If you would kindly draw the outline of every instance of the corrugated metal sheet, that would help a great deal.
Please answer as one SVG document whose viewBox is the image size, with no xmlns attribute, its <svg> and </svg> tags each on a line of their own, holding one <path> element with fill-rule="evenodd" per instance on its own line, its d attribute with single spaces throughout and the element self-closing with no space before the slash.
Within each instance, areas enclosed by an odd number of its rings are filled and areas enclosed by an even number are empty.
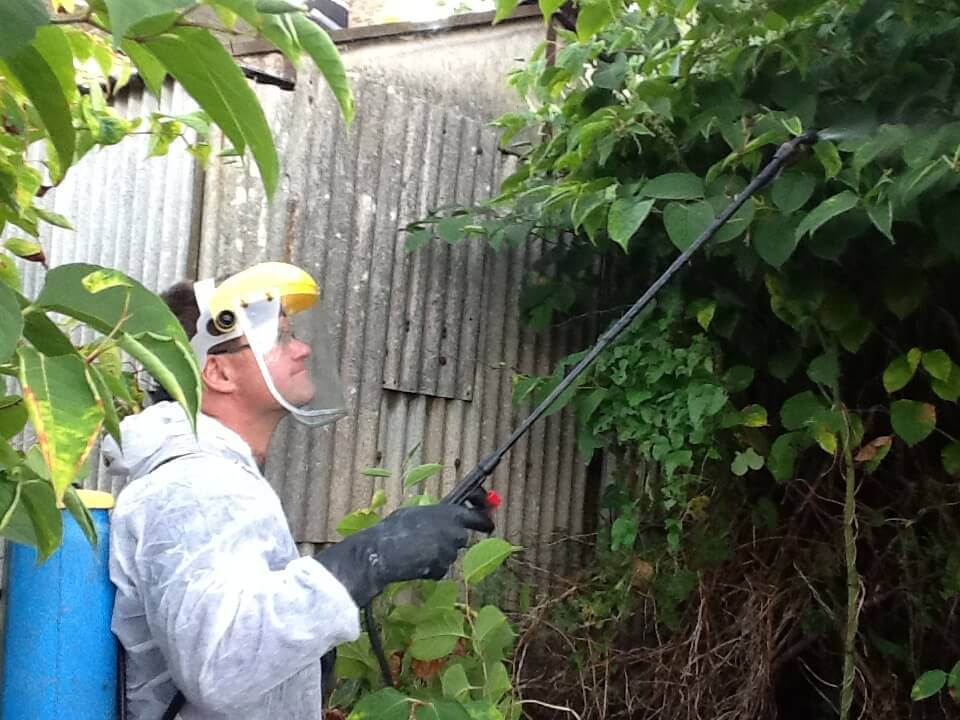
<svg viewBox="0 0 960 720">
<path fill-rule="evenodd" d="M 346 131 L 324 82 L 302 76 L 293 95 L 266 86 L 258 89 L 277 138 L 283 165 L 282 185 L 271 205 L 267 205 L 253 171 L 234 162 L 207 171 L 200 262 L 201 277 L 235 270 L 261 260 L 290 260 L 312 271 L 322 284 L 350 415 L 329 429 L 308 430 L 291 423 L 279 432 L 266 469 L 281 495 L 298 541 L 306 544 L 334 541 L 336 523 L 348 512 L 367 503 L 376 487 L 384 487 L 395 505 L 402 494 L 401 466 L 424 462 L 444 463 L 444 473 L 427 483 L 429 491 L 440 495 L 504 438 L 519 419 L 511 404 L 513 372 L 550 372 L 556 360 L 586 342 L 582 329 L 570 326 L 544 337 L 518 326 L 521 278 L 541 252 L 534 243 L 496 253 L 479 240 L 451 247 L 442 242 L 408 255 L 399 228 L 439 206 L 488 198 L 512 163 L 497 151 L 495 134 L 479 120 L 407 94 L 400 88 L 354 77 L 358 112 L 352 128 Z M 494 486 L 504 498 L 497 531 L 518 543 L 533 546 L 557 533 L 576 533 L 582 530 L 586 469 L 576 457 L 574 421 L 566 412 L 540 423 L 518 444 L 495 475 Z M 382 465 L 395 473 L 388 479 L 365 477 L 360 469 Z M 550 561 L 550 546 L 534 552 L 531 560 Z"/>
<path fill-rule="evenodd" d="M 182 143 L 174 143 L 166 157 L 148 158 L 148 137 L 130 137 L 117 145 L 93 150 L 69 171 L 64 182 L 46 195 L 43 202 L 45 207 L 67 217 L 77 230 L 71 231 L 42 224 L 40 238 L 51 267 L 73 262 L 87 262 L 119 269 L 153 290 L 160 290 L 195 272 L 202 172 Z M 192 112 L 198 107 L 180 86 L 167 81 L 159 99 L 140 87 L 131 87 L 116 98 L 114 108 L 125 117 L 148 117 L 153 111 L 174 115 Z M 23 263 L 23 292 L 33 298 L 43 286 L 45 271 L 37 264 Z M 100 466 L 96 451 L 90 461 L 93 469 L 86 486 L 118 492 Z"/>
</svg>

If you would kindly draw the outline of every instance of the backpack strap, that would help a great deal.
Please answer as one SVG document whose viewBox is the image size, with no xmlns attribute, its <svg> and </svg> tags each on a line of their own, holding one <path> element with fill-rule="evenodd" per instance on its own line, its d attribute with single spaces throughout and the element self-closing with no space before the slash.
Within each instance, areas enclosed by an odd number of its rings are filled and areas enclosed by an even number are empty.
<svg viewBox="0 0 960 720">
<path fill-rule="evenodd" d="M 161 720 L 174 720 L 185 703 L 185 696 L 179 689 L 167 708 L 162 717 Z"/>
</svg>

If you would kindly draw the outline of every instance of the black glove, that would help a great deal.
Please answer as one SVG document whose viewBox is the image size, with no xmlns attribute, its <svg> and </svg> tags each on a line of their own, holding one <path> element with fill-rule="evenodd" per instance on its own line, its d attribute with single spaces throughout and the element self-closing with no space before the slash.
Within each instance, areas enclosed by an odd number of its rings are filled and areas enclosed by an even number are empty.
<svg viewBox="0 0 960 720">
<path fill-rule="evenodd" d="M 467 545 L 468 529 L 489 533 L 494 529 L 493 521 L 485 510 L 449 504 L 398 509 L 375 526 L 358 532 L 315 555 L 314 559 L 326 567 L 347 589 L 358 606 L 364 607 L 392 582 L 419 579 L 441 579 L 455 560 L 459 550 Z"/>
</svg>

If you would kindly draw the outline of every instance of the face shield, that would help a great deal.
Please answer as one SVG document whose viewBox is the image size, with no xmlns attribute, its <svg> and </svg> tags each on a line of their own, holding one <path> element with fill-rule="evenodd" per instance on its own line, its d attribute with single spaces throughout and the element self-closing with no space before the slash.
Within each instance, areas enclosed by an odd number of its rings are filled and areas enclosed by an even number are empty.
<svg viewBox="0 0 960 720">
<path fill-rule="evenodd" d="M 212 279 L 197 282 L 194 287 L 200 314 L 192 342 L 202 369 L 210 355 L 250 351 L 273 398 L 298 421 L 307 425 L 325 425 L 345 415 L 342 390 L 325 320 L 320 303 L 318 285 L 305 271 L 285 263 L 263 263 L 233 275 L 217 287 Z"/>
</svg>

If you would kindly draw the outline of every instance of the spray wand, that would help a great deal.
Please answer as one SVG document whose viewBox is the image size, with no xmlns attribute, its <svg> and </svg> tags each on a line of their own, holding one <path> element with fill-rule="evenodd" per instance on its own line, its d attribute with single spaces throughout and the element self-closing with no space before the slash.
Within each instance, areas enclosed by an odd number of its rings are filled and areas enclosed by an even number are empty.
<svg viewBox="0 0 960 720">
<path fill-rule="evenodd" d="M 711 239 L 751 196 L 771 182 L 786 163 L 799 149 L 815 144 L 819 138 L 820 132 L 811 130 L 780 145 L 771 160 L 714 220 L 711 224 L 687 249 L 683 251 L 623 316 L 602 335 L 593 347 L 515 430 L 503 444 L 479 462 L 477 466 L 467 474 L 442 501 L 446 503 L 462 504 L 477 491 L 493 472 L 503 457 L 561 395 L 625 329 L 673 276 L 705 242 Z M 499 499 L 492 491 L 488 496 L 488 500 L 493 507 L 499 504 Z"/>
<path fill-rule="evenodd" d="M 593 347 L 498 448 L 479 462 L 454 488 L 441 502 L 452 504 L 464 504 L 468 499 L 472 502 L 488 477 L 492 474 L 503 457 L 561 395 L 621 333 L 700 247 L 714 236 L 751 196 L 771 182 L 798 150 L 816 143 L 822 133 L 812 130 L 781 144 L 769 162 L 714 220 L 711 224 L 689 247 L 683 251 L 622 317 L 601 336 Z M 371 644 L 386 685 L 392 686 L 392 678 L 369 605 L 363 609 Z M 490 490 L 487 495 L 487 509 L 496 508 L 500 503 L 500 497 Z"/>
</svg>

